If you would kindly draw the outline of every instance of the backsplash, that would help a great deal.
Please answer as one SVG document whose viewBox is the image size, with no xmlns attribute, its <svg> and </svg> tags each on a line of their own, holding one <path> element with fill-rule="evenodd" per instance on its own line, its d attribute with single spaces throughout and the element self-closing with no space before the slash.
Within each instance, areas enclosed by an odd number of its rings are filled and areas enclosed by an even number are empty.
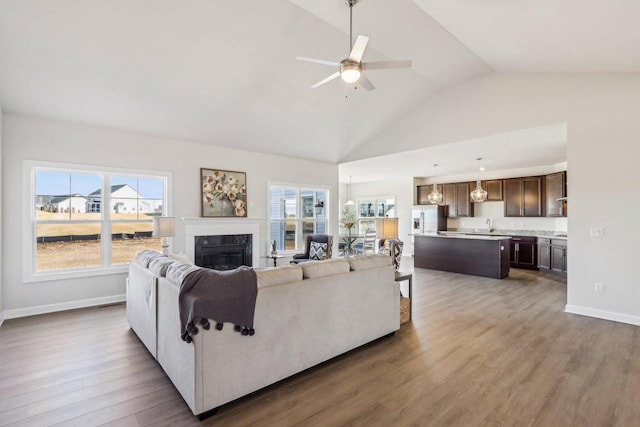
<svg viewBox="0 0 640 427">
<path fill-rule="evenodd" d="M 487 218 L 491 218 L 491 228 L 505 230 L 531 230 L 546 231 L 556 234 L 567 233 L 567 218 L 550 218 L 542 217 L 528 218 L 512 217 L 504 218 L 504 202 L 500 201 L 475 203 L 475 216 L 462 218 L 449 218 L 447 221 L 447 226 L 449 230 L 488 230 Z"/>
</svg>

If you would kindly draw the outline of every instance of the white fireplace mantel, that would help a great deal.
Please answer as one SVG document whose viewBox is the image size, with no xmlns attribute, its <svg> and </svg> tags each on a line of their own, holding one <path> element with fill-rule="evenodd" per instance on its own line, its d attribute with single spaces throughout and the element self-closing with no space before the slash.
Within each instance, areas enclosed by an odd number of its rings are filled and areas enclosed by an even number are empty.
<svg viewBox="0 0 640 427">
<path fill-rule="evenodd" d="M 176 231 L 177 237 L 180 233 L 184 236 L 183 243 L 183 251 L 191 260 L 195 259 L 195 236 L 220 235 L 247 234 L 252 234 L 252 265 L 255 267 L 260 266 L 260 249 L 262 246 L 260 238 L 260 232 L 265 220 L 260 218 L 189 218 L 181 217 Z"/>
</svg>

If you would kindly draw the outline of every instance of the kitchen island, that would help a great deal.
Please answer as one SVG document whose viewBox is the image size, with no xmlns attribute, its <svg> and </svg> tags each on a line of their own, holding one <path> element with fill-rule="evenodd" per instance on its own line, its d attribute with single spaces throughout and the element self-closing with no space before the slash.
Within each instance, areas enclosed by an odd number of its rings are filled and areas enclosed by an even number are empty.
<svg viewBox="0 0 640 427">
<path fill-rule="evenodd" d="M 509 247 L 510 236 L 478 235 L 445 232 L 434 234 L 415 234 L 414 239 L 414 266 L 417 267 L 487 277 L 500 279 L 508 277 L 510 264 Z"/>
</svg>

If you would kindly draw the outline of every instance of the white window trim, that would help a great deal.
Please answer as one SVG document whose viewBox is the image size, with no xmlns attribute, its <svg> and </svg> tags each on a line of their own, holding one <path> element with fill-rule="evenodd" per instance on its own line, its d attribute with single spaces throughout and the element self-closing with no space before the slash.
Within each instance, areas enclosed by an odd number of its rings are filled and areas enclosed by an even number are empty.
<svg viewBox="0 0 640 427">
<path fill-rule="evenodd" d="M 107 261 L 111 259 L 111 245 L 104 245 L 102 253 L 102 262 L 103 266 L 97 267 L 79 268 L 41 272 L 35 271 L 36 261 L 35 220 L 34 202 L 35 198 L 35 169 L 37 168 L 66 171 L 76 171 L 80 173 L 104 173 L 111 175 L 119 174 L 155 178 L 163 177 L 166 181 L 164 198 L 165 202 L 163 207 L 164 215 L 171 216 L 172 196 L 172 173 L 168 171 L 130 169 L 82 164 L 27 160 L 23 160 L 23 213 L 22 217 L 23 239 L 22 245 L 23 251 L 23 283 L 29 283 L 86 277 L 127 273 L 129 265 L 104 266 Z M 102 184 L 103 208 L 110 206 L 110 180 L 107 174 Z M 101 231 L 101 241 L 111 241 L 111 232 L 110 225 L 113 220 L 108 221 L 103 218 L 98 221 L 102 224 Z"/>
<path fill-rule="evenodd" d="M 268 181 L 266 191 L 267 234 L 269 240 L 271 238 L 270 231 L 270 225 L 272 220 L 270 206 L 270 191 L 272 187 L 294 188 L 296 191 L 296 219 L 292 219 L 296 221 L 296 249 L 279 251 L 279 254 L 288 255 L 293 255 L 305 250 L 304 243 L 302 240 L 302 233 L 300 229 L 302 221 L 309 218 L 302 218 L 302 207 L 300 201 L 300 190 L 326 191 L 327 195 L 324 207 L 326 226 L 327 232 L 329 232 L 331 223 L 330 214 L 330 201 L 331 187 L 323 185 L 311 184 L 306 184 Z M 273 218 L 274 221 L 280 221 L 286 219 L 278 218 Z"/>
</svg>

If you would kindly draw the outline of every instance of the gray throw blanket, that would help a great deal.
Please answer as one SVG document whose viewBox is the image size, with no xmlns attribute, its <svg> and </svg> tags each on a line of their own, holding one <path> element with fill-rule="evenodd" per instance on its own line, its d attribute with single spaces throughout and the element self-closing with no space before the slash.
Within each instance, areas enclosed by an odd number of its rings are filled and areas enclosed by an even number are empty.
<svg viewBox="0 0 640 427">
<path fill-rule="evenodd" d="M 216 329 L 221 330 L 224 322 L 232 322 L 235 326 L 235 330 L 240 332 L 244 335 L 254 335 L 253 320 L 257 295 L 257 277 L 255 271 L 251 268 L 244 265 L 233 270 L 225 271 L 219 271 L 202 268 L 187 274 L 181 284 L 179 295 L 179 312 L 181 324 L 181 335 L 183 340 L 189 343 L 192 341 L 192 336 L 198 333 L 197 322 L 205 329 L 210 329 L 208 318 L 217 322 Z"/>
</svg>

